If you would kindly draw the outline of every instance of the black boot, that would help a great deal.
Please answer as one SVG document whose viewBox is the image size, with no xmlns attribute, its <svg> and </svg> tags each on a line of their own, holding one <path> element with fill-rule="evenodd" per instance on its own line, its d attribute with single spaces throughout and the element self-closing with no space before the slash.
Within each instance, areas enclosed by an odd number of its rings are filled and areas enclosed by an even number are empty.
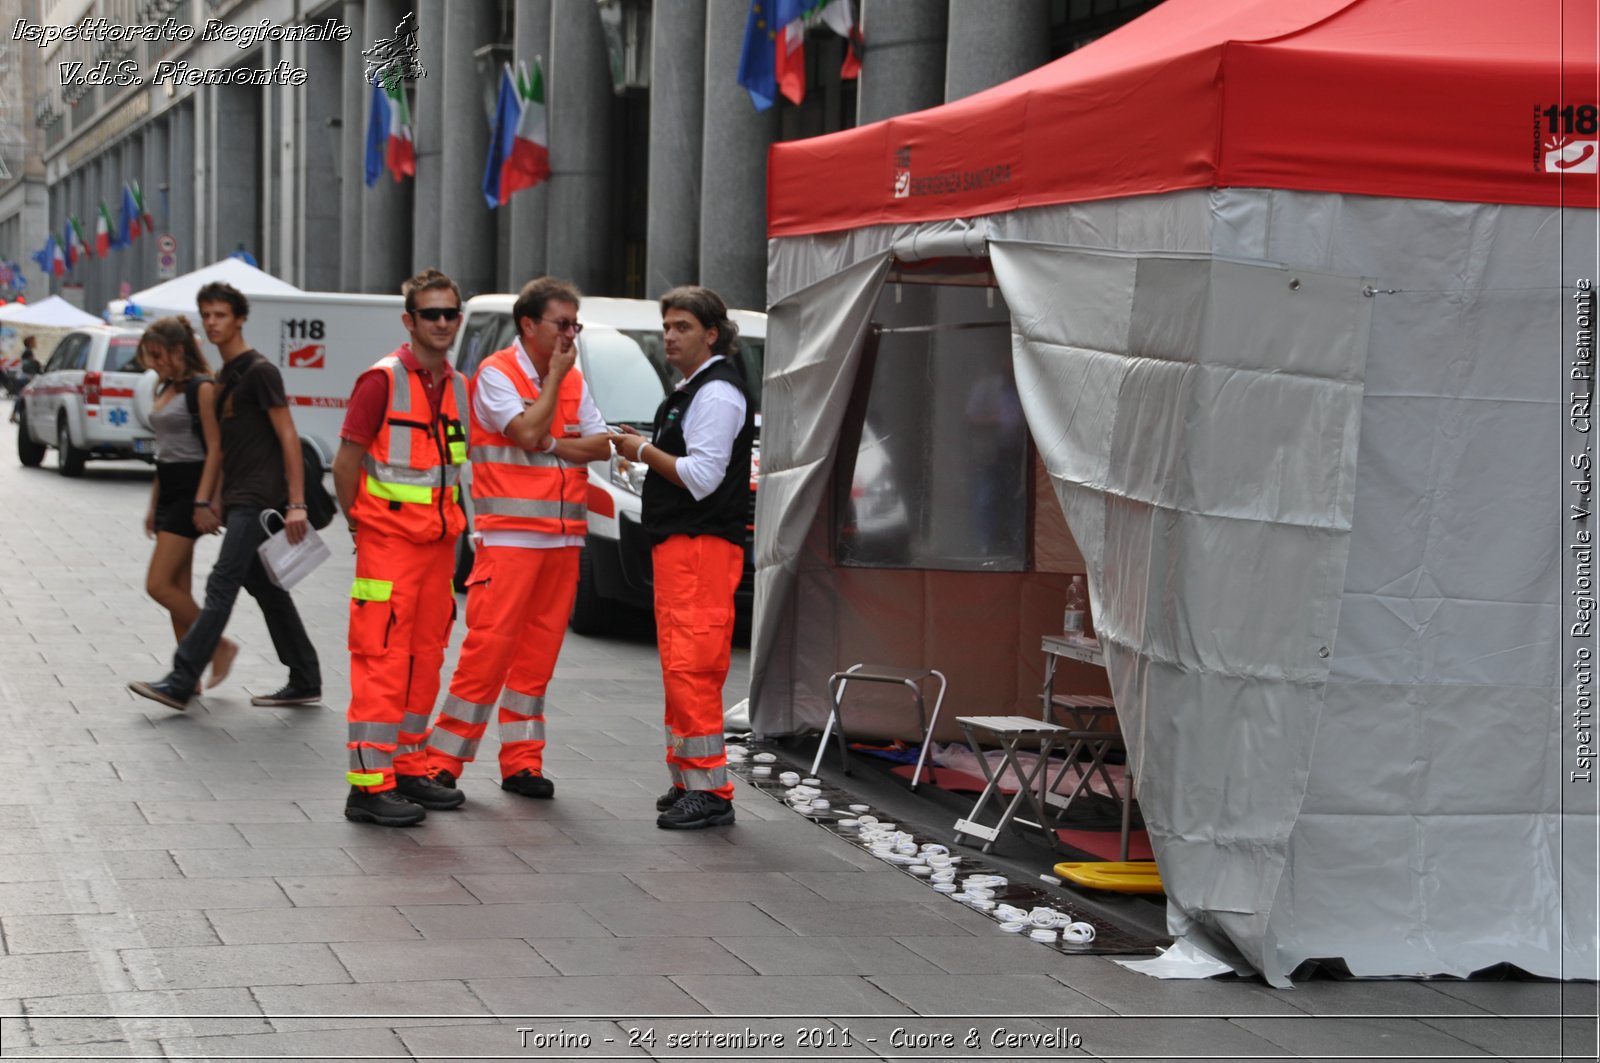
<svg viewBox="0 0 1600 1063">
<path fill-rule="evenodd" d="M 411 826 L 422 822 L 427 814 L 423 807 L 402 796 L 395 789 L 374 793 L 352 786 L 348 797 L 344 814 L 348 820 L 372 823 L 384 826 L 397 827 Z"/>
<path fill-rule="evenodd" d="M 437 779 L 428 775 L 406 775 L 396 773 L 396 790 L 401 796 L 426 809 L 437 810 L 446 810 L 458 808 L 465 802 L 465 794 L 458 789 L 445 786 Z"/>
</svg>

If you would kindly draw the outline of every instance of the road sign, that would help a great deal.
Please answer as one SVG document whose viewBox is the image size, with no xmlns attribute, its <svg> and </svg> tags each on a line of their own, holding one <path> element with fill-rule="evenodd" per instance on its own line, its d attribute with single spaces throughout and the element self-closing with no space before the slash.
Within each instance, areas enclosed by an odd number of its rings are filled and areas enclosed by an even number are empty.
<svg viewBox="0 0 1600 1063">
<path fill-rule="evenodd" d="M 169 234 L 161 234 L 158 238 L 157 242 L 158 250 L 164 255 L 174 254 L 177 249 L 176 239 Z"/>
</svg>

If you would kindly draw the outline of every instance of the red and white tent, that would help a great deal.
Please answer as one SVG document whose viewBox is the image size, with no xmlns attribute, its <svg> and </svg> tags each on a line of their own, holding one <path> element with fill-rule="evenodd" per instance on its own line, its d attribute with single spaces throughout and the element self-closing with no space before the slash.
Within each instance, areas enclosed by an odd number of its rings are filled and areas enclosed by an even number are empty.
<svg viewBox="0 0 1600 1063">
<path fill-rule="evenodd" d="M 1038 206 L 1210 187 L 1254 187 L 1471 202 L 1579 207 L 1597 206 L 1596 4 L 1580 0 L 1225 0 L 1209 2 L 1165 2 L 1128 26 L 1052 64 L 959 102 L 832 135 L 774 146 L 769 177 L 769 229 L 774 237 L 990 214 Z"/>
<path fill-rule="evenodd" d="M 1592 504 L 1587 506 L 1600 168 L 1598 21 L 1594 0 L 1171 0 L 1104 39 L 1014 81 L 943 107 L 772 149 L 769 170 L 769 305 L 752 688 L 752 726 L 773 735 L 821 727 L 828 674 L 861 660 L 944 669 L 957 712 L 1038 712 L 1024 665 L 1059 622 L 1059 587 L 1031 561 L 1010 572 L 844 566 L 831 546 L 841 452 L 877 444 L 878 509 L 919 549 L 986 504 L 947 487 L 974 445 L 961 421 L 961 373 L 983 342 L 981 329 L 934 331 L 926 372 L 899 378 L 902 406 L 956 412 L 950 430 L 907 441 L 872 424 L 868 347 L 876 325 L 984 324 L 983 291 L 998 291 L 1017 403 L 1088 573 L 1098 632 L 1176 935 L 1280 985 L 1304 960 L 1340 959 L 1357 975 L 1462 974 L 1504 962 L 1543 976 L 1595 978 L 1597 970 L 1594 740 L 1574 711 L 1592 708 Z M 856 712 L 852 730 L 892 730 L 898 718 Z"/>
</svg>

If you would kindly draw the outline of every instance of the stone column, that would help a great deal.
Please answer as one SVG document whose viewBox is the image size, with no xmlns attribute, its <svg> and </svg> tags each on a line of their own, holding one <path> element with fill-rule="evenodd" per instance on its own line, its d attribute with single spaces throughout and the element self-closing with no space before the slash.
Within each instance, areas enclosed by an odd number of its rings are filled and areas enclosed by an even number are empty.
<svg viewBox="0 0 1600 1063">
<path fill-rule="evenodd" d="M 153 273 L 154 238 L 146 232 L 142 217 L 136 217 L 140 230 L 140 236 L 129 249 L 125 276 L 131 286 L 129 291 L 137 291 L 148 286 L 147 277 Z M 136 180 L 142 184 L 144 175 L 145 155 L 144 135 L 136 132 L 125 137 L 123 146 L 124 160 L 122 180 L 131 187 Z"/>
<path fill-rule="evenodd" d="M 359 71 L 345 66 L 345 46 L 338 42 L 306 42 L 302 48 L 308 77 L 302 96 L 299 130 L 301 165 L 299 169 L 299 231 L 301 275 L 296 283 L 311 291 L 336 291 L 342 289 L 341 263 L 344 247 L 341 230 L 349 222 L 342 208 L 345 191 L 351 179 L 341 167 L 345 134 L 342 95 L 347 82 L 359 83 Z"/>
<path fill-rule="evenodd" d="M 414 136 L 417 165 L 413 211 L 412 261 L 417 269 L 438 266 L 441 260 L 440 249 L 441 233 L 446 226 L 446 216 L 440 209 L 443 168 L 443 143 L 445 135 L 444 76 L 446 27 L 443 0 L 419 0 L 416 9 L 419 26 L 419 59 L 426 73 L 414 83 Z"/>
<path fill-rule="evenodd" d="M 765 112 L 756 111 L 746 90 L 737 83 L 729 68 L 740 52 L 749 5 L 742 0 L 706 0 L 704 106 L 702 130 L 699 244 L 699 283 L 717 290 L 730 307 L 765 310 L 766 260 L 765 154 L 777 131 L 777 106 Z"/>
<path fill-rule="evenodd" d="M 944 99 L 948 103 L 1007 81 L 1050 61 L 1050 0 L 949 0 Z"/>
<path fill-rule="evenodd" d="M 379 294 L 397 293 L 403 280 L 411 275 L 410 260 L 412 244 L 410 223 L 414 181 L 408 177 L 397 182 L 385 166 L 375 183 L 369 188 L 360 179 L 362 221 L 360 291 Z M 365 8 L 364 48 L 376 39 L 392 37 L 396 27 L 410 8 L 401 0 L 367 0 Z M 363 82 L 363 106 L 361 110 L 361 162 L 355 173 L 364 174 L 366 129 L 372 102 L 372 85 Z M 408 94 L 414 83 L 402 82 Z M 360 61 L 355 69 L 365 69 Z"/>
<path fill-rule="evenodd" d="M 221 258 L 234 254 L 241 245 L 264 264 L 265 248 L 261 211 L 262 130 L 261 125 L 262 91 L 259 87 L 225 85 L 216 87 L 215 101 L 217 106 L 215 166 L 210 182 L 214 189 L 216 215 L 213 221 L 216 257 Z"/>
<path fill-rule="evenodd" d="M 672 6 L 671 16 L 652 19 L 645 294 L 651 298 L 676 285 L 697 282 L 699 275 L 699 228 L 706 73 L 705 48 L 706 0 L 682 0 Z"/>
<path fill-rule="evenodd" d="M 614 103 L 609 61 L 595 4 L 590 0 L 553 0 L 551 46 L 546 66 L 547 114 L 549 118 L 551 175 L 549 180 L 547 250 L 547 271 L 569 278 L 588 294 L 608 294 L 618 266 L 611 261 L 611 117 Z"/>
<path fill-rule="evenodd" d="M 945 98 L 945 58 L 948 17 L 947 0 L 862 0 L 861 14 L 864 40 L 858 91 L 858 126 L 942 104 Z"/>
<path fill-rule="evenodd" d="M 190 272 L 208 261 L 200 256 L 196 245 L 195 212 L 195 113 L 192 101 L 177 106 L 171 113 L 167 202 L 170 217 L 169 230 L 177 243 L 177 275 Z"/>
<path fill-rule="evenodd" d="M 170 173 L 169 118 L 163 117 L 151 123 L 145 130 L 144 163 L 141 182 L 146 211 L 154 221 L 154 232 L 149 234 L 150 244 L 148 251 L 144 288 L 161 281 L 159 270 L 160 253 L 156 243 L 163 234 L 170 235 L 170 196 L 167 191 Z"/>
<path fill-rule="evenodd" d="M 363 238 L 364 166 L 364 146 L 371 87 L 363 79 L 364 59 L 361 53 L 371 43 L 364 35 L 366 26 L 363 0 L 347 0 L 343 6 L 343 21 L 352 31 L 351 37 L 342 44 L 340 79 L 341 119 L 339 205 L 339 290 L 352 293 L 361 291 Z"/>
<path fill-rule="evenodd" d="M 443 112 L 447 118 L 442 129 L 442 184 L 436 204 L 419 204 L 420 211 L 433 211 L 439 231 L 439 267 L 456 281 L 464 296 L 492 290 L 495 282 L 495 213 L 489 210 L 482 191 L 482 181 L 491 133 L 484 105 L 484 89 L 472 54 L 479 47 L 493 42 L 497 38 L 496 8 L 493 4 L 473 3 L 452 5 L 445 26 L 441 77 Z"/>
<path fill-rule="evenodd" d="M 527 281 L 547 272 L 547 252 L 550 186 L 548 180 L 512 196 L 509 207 L 500 209 L 500 238 L 505 254 L 506 271 L 497 285 L 501 290 L 515 292 Z M 546 99 L 548 103 L 552 24 L 551 0 L 516 0 L 515 17 L 514 56 L 532 69 L 536 59 L 542 63 L 546 76 Z"/>
</svg>

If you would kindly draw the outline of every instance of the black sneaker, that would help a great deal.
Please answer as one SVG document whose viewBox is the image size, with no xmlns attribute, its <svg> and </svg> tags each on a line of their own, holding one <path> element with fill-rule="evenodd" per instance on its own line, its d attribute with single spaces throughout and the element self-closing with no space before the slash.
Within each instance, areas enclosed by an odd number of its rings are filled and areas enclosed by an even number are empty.
<svg viewBox="0 0 1600 1063">
<path fill-rule="evenodd" d="M 502 789 L 525 797 L 546 799 L 553 797 L 554 787 L 552 782 L 528 769 L 524 769 L 502 780 Z"/>
<path fill-rule="evenodd" d="M 458 808 L 465 802 L 465 794 L 458 789 L 445 786 L 433 777 L 426 775 L 407 775 L 396 773 L 396 791 L 407 799 L 426 809 L 437 810 L 446 810 Z"/>
<path fill-rule="evenodd" d="M 255 706 L 293 706 L 320 703 L 322 699 L 320 688 L 298 688 L 291 685 L 287 685 L 273 694 L 252 696 L 251 704 Z"/>
<path fill-rule="evenodd" d="M 186 709 L 188 700 L 192 697 L 192 693 L 181 690 L 166 678 L 155 682 L 134 681 L 129 683 L 129 689 L 141 696 L 160 703 L 170 708 L 182 711 Z"/>
<path fill-rule="evenodd" d="M 688 792 L 684 788 L 673 786 L 656 800 L 656 808 L 658 812 L 665 811 L 678 803 Z"/>
<path fill-rule="evenodd" d="M 662 829 L 687 830 L 732 824 L 735 819 L 735 811 L 731 801 L 707 791 L 689 791 L 658 817 L 657 826 Z"/>
<path fill-rule="evenodd" d="M 400 795 L 395 789 L 376 793 L 366 792 L 352 785 L 344 812 L 345 818 L 352 821 L 373 823 L 384 826 L 397 827 L 411 826 L 422 822 L 426 816 L 425 808 Z"/>
<path fill-rule="evenodd" d="M 430 771 L 429 775 L 436 783 L 446 788 L 456 788 L 457 777 L 449 769 L 436 769 Z"/>
</svg>

